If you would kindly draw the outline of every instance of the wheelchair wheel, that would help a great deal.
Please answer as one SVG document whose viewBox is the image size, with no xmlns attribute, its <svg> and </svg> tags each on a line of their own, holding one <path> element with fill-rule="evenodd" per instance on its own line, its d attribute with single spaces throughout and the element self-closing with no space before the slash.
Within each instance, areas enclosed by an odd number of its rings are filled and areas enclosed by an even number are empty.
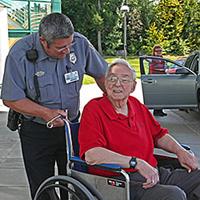
<svg viewBox="0 0 200 200">
<path fill-rule="evenodd" d="M 52 200 L 96 200 L 96 199 L 88 189 L 81 183 L 77 180 L 71 177 L 67 176 L 55 176 L 47 179 L 42 183 L 38 189 L 34 198 L 34 200 L 41 200 L 45 199 Z"/>
</svg>

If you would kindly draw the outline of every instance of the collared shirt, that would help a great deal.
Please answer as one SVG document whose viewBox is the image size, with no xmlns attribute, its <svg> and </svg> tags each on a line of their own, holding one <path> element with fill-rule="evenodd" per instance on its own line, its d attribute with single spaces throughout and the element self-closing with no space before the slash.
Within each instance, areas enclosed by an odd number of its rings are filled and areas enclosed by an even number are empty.
<svg viewBox="0 0 200 200">
<path fill-rule="evenodd" d="M 149 73 L 152 74 L 165 74 L 165 68 L 166 70 L 165 63 L 163 60 L 155 59 L 153 59 L 151 63 L 150 62 L 150 66 L 149 71 L 150 69 Z"/>
<path fill-rule="evenodd" d="M 104 95 L 103 97 L 94 99 L 89 102 L 85 107 L 82 115 L 79 132 L 80 155 L 83 160 L 85 152 L 92 148 L 97 147 L 102 147 L 126 156 L 132 156 L 143 159 L 151 165 L 155 167 L 158 164 L 153 154 L 154 146 L 159 138 L 165 135 L 169 131 L 166 129 L 161 127 L 160 125 L 154 118 L 147 108 L 142 104 L 134 97 L 128 97 L 128 116 L 123 115 L 117 113 L 108 98 Z M 102 172 L 93 169 L 92 172 L 97 174 Z M 104 175 L 116 175 L 112 173 L 107 173 L 103 172 L 103 176 Z"/>
<path fill-rule="evenodd" d="M 11 49 L 7 57 L 6 62 L 4 75 L 2 89 L 1 98 L 5 100 L 19 100 L 27 97 L 35 101 L 36 91 L 33 78 L 34 74 L 37 74 L 39 86 L 40 94 L 38 101 L 40 105 L 53 109 L 59 109 L 68 110 L 70 120 L 73 120 L 78 114 L 80 101 L 79 98 L 79 92 L 81 87 L 84 73 L 96 78 L 98 78 L 104 75 L 107 68 L 107 64 L 96 50 L 84 36 L 78 33 L 74 33 L 74 44 L 71 48 L 70 54 L 62 59 L 55 59 L 48 56 L 44 51 L 40 43 L 38 33 L 34 33 L 18 41 Z M 65 82 L 64 73 L 78 71 L 79 80 L 68 84 Z M 35 64 L 27 60 L 26 55 L 26 51 L 31 49 L 36 49 L 38 53 L 38 57 Z M 43 124 L 42 120 L 37 118 L 34 120 Z"/>
</svg>

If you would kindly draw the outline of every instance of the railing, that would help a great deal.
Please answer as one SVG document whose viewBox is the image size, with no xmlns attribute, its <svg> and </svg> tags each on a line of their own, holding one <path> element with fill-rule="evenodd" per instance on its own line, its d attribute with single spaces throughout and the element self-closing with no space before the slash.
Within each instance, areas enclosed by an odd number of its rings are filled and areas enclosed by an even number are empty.
<svg viewBox="0 0 200 200">
<path fill-rule="evenodd" d="M 31 25 L 30 23 L 31 27 L 32 30 L 37 30 L 41 19 L 46 15 L 49 13 L 32 13 L 31 16 Z"/>
<path fill-rule="evenodd" d="M 29 28 L 28 21 L 28 14 L 26 6 L 25 8 L 23 7 L 19 8 L 18 9 L 16 5 L 13 5 L 11 9 L 10 7 L 8 10 L 8 17 L 14 22 L 19 25 L 19 27 L 23 29 L 27 29 Z"/>
<path fill-rule="evenodd" d="M 0 0 L 0 5 L 7 7 L 8 16 L 9 24 L 10 24 L 9 29 L 15 36 L 18 31 L 19 31 L 19 36 L 22 32 L 25 33 L 32 32 L 37 30 L 40 22 L 41 18 L 51 12 L 51 0 L 17 0 L 19 1 L 11 0 Z"/>
<path fill-rule="evenodd" d="M 0 4 L 6 7 L 11 7 L 12 5 L 12 0 L 0 0 Z"/>
<path fill-rule="evenodd" d="M 44 7 L 40 8 L 41 6 L 41 4 L 37 3 L 29 3 L 29 2 L 23 5 L 22 3 L 20 8 L 17 2 L 13 3 L 12 8 L 9 8 L 8 11 L 8 15 L 13 21 L 17 23 L 24 29 L 30 29 L 37 30 L 38 26 L 39 23 L 42 17 L 48 14 L 49 8 L 51 4 L 46 4 Z M 30 10 L 30 12 L 27 11 Z"/>
</svg>

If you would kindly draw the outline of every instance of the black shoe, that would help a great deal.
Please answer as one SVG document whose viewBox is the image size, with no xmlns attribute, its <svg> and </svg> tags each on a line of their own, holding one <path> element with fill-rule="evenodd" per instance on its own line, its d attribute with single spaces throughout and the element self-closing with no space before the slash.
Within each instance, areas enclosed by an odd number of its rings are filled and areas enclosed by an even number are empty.
<svg viewBox="0 0 200 200">
<path fill-rule="evenodd" d="M 154 116 L 160 116 L 163 117 L 168 115 L 161 110 L 154 110 L 153 113 Z"/>
</svg>

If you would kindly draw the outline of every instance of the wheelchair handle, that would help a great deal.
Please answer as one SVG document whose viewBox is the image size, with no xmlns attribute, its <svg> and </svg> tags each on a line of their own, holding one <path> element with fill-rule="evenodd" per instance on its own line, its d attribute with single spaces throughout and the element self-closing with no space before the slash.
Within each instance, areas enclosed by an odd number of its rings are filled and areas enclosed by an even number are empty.
<svg viewBox="0 0 200 200">
<path fill-rule="evenodd" d="M 60 115 L 58 115 L 54 117 L 46 123 L 47 128 L 51 129 L 52 127 L 53 129 L 53 121 L 55 121 L 55 120 L 60 118 L 66 123 L 64 124 L 69 124 L 70 122 L 68 119 L 59 114 Z"/>
</svg>

